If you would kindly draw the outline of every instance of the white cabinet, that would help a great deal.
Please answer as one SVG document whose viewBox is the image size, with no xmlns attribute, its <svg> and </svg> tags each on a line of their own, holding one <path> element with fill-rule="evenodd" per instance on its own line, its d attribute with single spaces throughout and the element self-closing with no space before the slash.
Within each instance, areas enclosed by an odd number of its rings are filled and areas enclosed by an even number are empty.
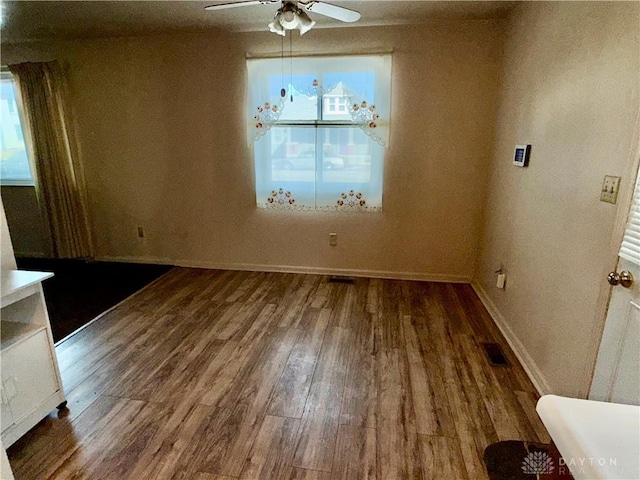
<svg viewBox="0 0 640 480">
<path fill-rule="evenodd" d="M 10 446 L 56 407 L 61 408 L 66 402 L 62 386 L 47 312 L 41 285 L 43 280 L 52 276 L 51 273 L 10 270 L 2 273 L 0 280 L 1 295 L 0 326 L 1 347 L 0 351 L 1 391 L 1 415 L 2 441 L 5 446 Z"/>
</svg>

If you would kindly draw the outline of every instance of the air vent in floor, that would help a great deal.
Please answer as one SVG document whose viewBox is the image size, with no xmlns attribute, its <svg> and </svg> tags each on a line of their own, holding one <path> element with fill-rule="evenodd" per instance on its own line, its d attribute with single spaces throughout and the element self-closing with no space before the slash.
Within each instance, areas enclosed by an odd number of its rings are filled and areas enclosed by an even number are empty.
<svg viewBox="0 0 640 480">
<path fill-rule="evenodd" d="M 483 348 L 491 365 L 496 366 L 509 366 L 508 362 L 503 353 L 501 348 L 498 344 L 494 343 L 480 343 Z"/>
<path fill-rule="evenodd" d="M 328 281 L 332 283 L 341 283 L 352 284 L 354 283 L 354 279 L 349 277 L 343 276 L 331 275 L 333 276 L 330 276 Z"/>
</svg>

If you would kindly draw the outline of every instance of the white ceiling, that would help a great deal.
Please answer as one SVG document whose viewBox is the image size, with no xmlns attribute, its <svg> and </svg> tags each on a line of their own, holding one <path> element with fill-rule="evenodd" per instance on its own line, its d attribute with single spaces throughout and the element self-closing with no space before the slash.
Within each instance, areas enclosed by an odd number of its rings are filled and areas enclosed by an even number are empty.
<svg viewBox="0 0 640 480">
<path fill-rule="evenodd" d="M 238 31 L 252 31 L 265 30 L 278 7 L 271 5 L 261 5 L 217 11 L 205 11 L 204 7 L 217 1 L 132 1 L 128 0 L 112 1 L 68 1 L 5 1 L 1 3 L 3 21 L 0 34 L 3 43 L 56 38 L 89 38 L 183 31 L 201 31 L 213 28 Z M 502 18 L 512 8 L 515 2 L 481 0 L 473 1 L 389 1 L 358 1 L 330 0 L 328 2 L 360 11 L 363 17 L 355 24 L 346 24 L 317 14 L 309 13 L 318 22 L 316 28 L 346 26 L 362 26 L 400 24 L 417 24 L 439 18 Z"/>
</svg>

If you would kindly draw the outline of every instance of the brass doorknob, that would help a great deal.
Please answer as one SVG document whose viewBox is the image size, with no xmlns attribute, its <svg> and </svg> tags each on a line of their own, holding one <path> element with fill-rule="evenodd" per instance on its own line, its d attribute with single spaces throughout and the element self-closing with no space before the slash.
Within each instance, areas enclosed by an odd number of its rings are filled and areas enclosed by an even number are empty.
<svg viewBox="0 0 640 480">
<path fill-rule="evenodd" d="M 614 271 L 609 273 L 607 279 L 610 284 L 614 286 L 620 285 L 625 288 L 629 288 L 632 286 L 634 279 L 632 274 L 627 271 L 623 271 L 619 273 Z"/>
</svg>

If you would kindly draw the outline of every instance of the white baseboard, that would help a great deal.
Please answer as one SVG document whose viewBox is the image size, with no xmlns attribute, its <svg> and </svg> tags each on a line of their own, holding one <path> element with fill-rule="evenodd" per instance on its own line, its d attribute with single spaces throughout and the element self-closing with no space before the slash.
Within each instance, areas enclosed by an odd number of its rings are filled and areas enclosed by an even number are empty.
<svg viewBox="0 0 640 480">
<path fill-rule="evenodd" d="M 94 260 L 99 261 L 121 263 L 134 263 L 160 265 L 175 265 L 174 261 L 168 258 L 154 257 L 149 257 L 119 256 L 96 256 Z"/>
<path fill-rule="evenodd" d="M 541 396 L 553 393 L 544 375 L 524 346 L 512 330 L 505 318 L 480 284 L 474 280 L 471 284 L 476 293 L 493 319 L 495 323 L 518 359 L 536 389 Z"/>
<path fill-rule="evenodd" d="M 257 264 L 237 263 L 223 263 L 186 260 L 173 260 L 165 258 L 149 257 L 117 257 L 103 256 L 95 259 L 102 261 L 156 264 L 164 264 L 192 268 L 199 268 L 244 271 L 251 271 L 293 273 L 327 275 L 337 275 L 359 277 L 440 282 L 457 283 L 471 283 L 471 276 L 435 274 L 416 272 L 406 272 L 375 270 L 345 269 L 321 267 Z"/>
<path fill-rule="evenodd" d="M 186 267 L 231 270 L 272 272 L 293 273 L 327 275 L 336 275 L 357 277 L 378 278 L 404 280 L 412 280 L 455 283 L 470 283 L 471 278 L 467 276 L 463 276 L 439 274 L 433 274 L 417 272 L 406 272 L 375 270 L 347 269 L 320 267 L 255 264 L 230 263 L 196 262 L 185 260 L 179 260 L 174 265 Z"/>
</svg>

